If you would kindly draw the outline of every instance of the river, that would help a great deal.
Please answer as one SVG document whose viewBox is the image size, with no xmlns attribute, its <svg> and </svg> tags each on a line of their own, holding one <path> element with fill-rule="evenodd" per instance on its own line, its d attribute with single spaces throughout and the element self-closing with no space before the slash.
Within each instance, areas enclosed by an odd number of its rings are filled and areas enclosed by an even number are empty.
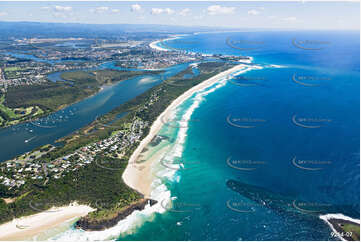
<svg viewBox="0 0 361 242">
<path fill-rule="evenodd" d="M 35 122 L 28 122 L 1 129 L 0 130 L 0 145 L 1 149 L 0 156 L 0 161 L 6 161 L 24 153 L 46 144 L 53 144 L 58 139 L 67 135 L 92 122 L 98 116 L 105 114 L 121 104 L 141 94 L 156 85 L 162 82 L 162 75 L 167 78 L 174 75 L 187 68 L 190 63 L 186 63 L 177 65 L 164 69 L 165 73 L 161 75 L 145 75 L 139 76 L 108 86 L 104 86 L 103 89 L 94 95 L 40 119 Z M 108 62 L 99 66 L 99 69 L 109 68 L 114 69 L 124 70 L 124 68 L 115 67 L 114 62 Z M 58 81 L 61 73 L 52 73 L 48 78 L 53 81 Z"/>
</svg>

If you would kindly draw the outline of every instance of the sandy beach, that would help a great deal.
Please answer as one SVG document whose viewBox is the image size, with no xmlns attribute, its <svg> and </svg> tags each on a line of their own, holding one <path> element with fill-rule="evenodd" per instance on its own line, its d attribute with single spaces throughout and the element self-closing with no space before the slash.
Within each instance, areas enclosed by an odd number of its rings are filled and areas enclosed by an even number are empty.
<svg viewBox="0 0 361 242">
<path fill-rule="evenodd" d="M 231 68 L 212 77 L 208 79 L 188 90 L 172 102 L 158 117 L 152 125 L 150 129 L 149 133 L 141 142 L 137 148 L 130 157 L 127 167 L 122 176 L 125 183 L 130 187 L 136 190 L 141 193 L 146 197 L 150 197 L 152 179 L 151 168 L 154 161 L 155 163 L 155 159 L 150 159 L 145 161 L 141 163 L 137 163 L 137 161 L 141 155 L 144 148 L 148 145 L 161 129 L 163 124 L 162 120 L 168 120 L 171 115 L 173 110 L 179 105 L 189 98 L 196 92 L 208 87 L 216 83 L 222 78 L 226 77 L 232 73 L 244 69 L 247 65 L 241 64 Z"/>
<path fill-rule="evenodd" d="M 158 46 L 156 45 L 164 40 L 158 40 L 153 42 L 152 42 L 148 45 L 152 48 L 160 51 L 169 51 L 166 49 Z"/>
<path fill-rule="evenodd" d="M 182 36 L 184 35 L 177 35 L 175 36 L 170 38 L 154 41 L 149 44 L 150 47 L 157 50 L 162 51 L 169 51 L 168 49 L 164 48 L 161 47 L 157 45 L 157 44 L 161 42 L 166 41 L 177 39 L 181 37 Z"/>
<path fill-rule="evenodd" d="M 7 240 L 29 240 L 38 235 L 42 233 L 57 227 L 65 223 L 70 220 L 79 218 L 86 215 L 90 212 L 94 210 L 91 207 L 74 203 L 68 206 L 53 208 L 49 209 L 49 210 L 32 215 L 15 219 L 7 223 L 0 225 L 0 241 Z"/>
</svg>

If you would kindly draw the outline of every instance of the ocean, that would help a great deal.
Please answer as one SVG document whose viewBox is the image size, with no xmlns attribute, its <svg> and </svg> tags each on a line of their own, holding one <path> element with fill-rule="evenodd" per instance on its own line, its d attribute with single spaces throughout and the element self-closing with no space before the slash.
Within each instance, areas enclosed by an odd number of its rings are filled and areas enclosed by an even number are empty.
<svg viewBox="0 0 361 242">
<path fill-rule="evenodd" d="M 336 240 L 327 224 L 318 217 L 322 214 L 340 213 L 353 218 L 360 219 L 360 139 L 360 107 L 359 32 L 301 31 L 265 31 L 260 32 L 214 33 L 189 35 L 159 43 L 159 47 L 209 54 L 250 56 L 254 59 L 248 71 L 239 72 L 221 80 L 212 86 L 196 93 L 175 110 L 172 125 L 165 123 L 159 134 L 164 138 L 157 146 L 148 146 L 147 156 L 152 157 L 162 149 L 162 155 L 153 168 L 154 179 L 152 196 L 158 199 L 158 205 L 136 212 L 113 228 L 102 232 L 87 232 L 71 229 L 55 238 L 138 240 Z"/>
</svg>

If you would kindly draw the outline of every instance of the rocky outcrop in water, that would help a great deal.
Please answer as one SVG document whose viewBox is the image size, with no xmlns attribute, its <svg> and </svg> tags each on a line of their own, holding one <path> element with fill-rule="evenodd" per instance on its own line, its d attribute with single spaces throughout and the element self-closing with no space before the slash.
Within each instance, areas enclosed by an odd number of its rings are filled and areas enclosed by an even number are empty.
<svg viewBox="0 0 361 242">
<path fill-rule="evenodd" d="M 115 226 L 119 221 L 124 219 L 132 213 L 133 211 L 138 210 L 143 210 L 148 203 L 151 206 L 156 205 L 157 201 L 150 199 L 142 199 L 135 203 L 134 203 L 114 214 L 111 219 L 105 219 L 99 220 L 89 219 L 88 216 L 82 218 L 76 223 L 76 227 L 84 230 L 91 231 L 99 231 L 107 229 Z"/>
</svg>

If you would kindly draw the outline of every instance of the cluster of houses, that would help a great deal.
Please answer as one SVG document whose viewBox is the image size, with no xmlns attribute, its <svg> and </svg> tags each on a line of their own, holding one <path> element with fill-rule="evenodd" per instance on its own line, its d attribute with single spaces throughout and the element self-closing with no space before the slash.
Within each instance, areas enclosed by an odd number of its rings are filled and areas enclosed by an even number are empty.
<svg viewBox="0 0 361 242">
<path fill-rule="evenodd" d="M 136 118 L 130 125 L 130 127 L 123 129 L 106 139 L 88 145 L 78 149 L 72 153 L 59 158 L 50 162 L 41 162 L 41 158 L 36 160 L 19 161 L 19 160 L 0 163 L 0 184 L 6 185 L 10 189 L 19 188 L 27 182 L 34 180 L 44 184 L 50 179 L 58 179 L 65 175 L 68 172 L 74 171 L 93 162 L 97 154 L 100 154 L 111 157 L 119 158 L 126 152 L 127 148 L 134 143 L 139 142 L 144 130 L 144 129 L 149 123 L 138 118 Z"/>
</svg>

